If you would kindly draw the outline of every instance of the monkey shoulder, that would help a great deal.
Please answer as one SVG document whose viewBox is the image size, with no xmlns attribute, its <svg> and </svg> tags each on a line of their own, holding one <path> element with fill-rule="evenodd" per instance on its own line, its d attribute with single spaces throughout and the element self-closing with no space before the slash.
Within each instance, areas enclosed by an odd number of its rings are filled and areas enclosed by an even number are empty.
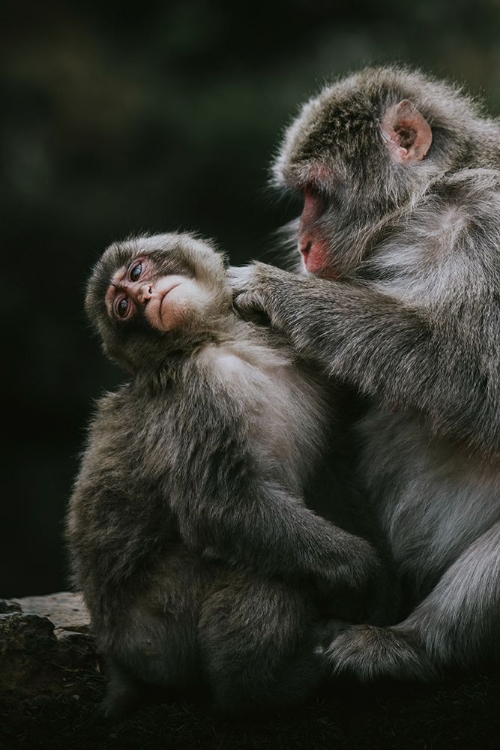
<svg viewBox="0 0 500 750">
<path fill-rule="evenodd" d="M 169 442 L 169 422 L 168 415 L 170 406 L 169 389 L 147 391 L 144 386 L 132 381 L 122 386 L 118 391 L 106 394 L 98 400 L 88 431 L 87 442 L 73 496 L 73 505 L 94 505 L 102 508 L 114 506 L 117 497 L 121 498 L 122 507 L 140 505 L 146 495 L 150 508 L 162 494 L 161 480 L 170 465 L 168 448 Z"/>
<path fill-rule="evenodd" d="M 461 279 L 463 289 L 476 289 L 497 289 L 500 281 L 500 191 L 500 169 L 470 168 L 460 170 L 444 178 L 424 203 L 427 222 L 422 220 L 422 226 L 428 225 L 436 234 L 436 243 L 433 247 L 434 263 L 445 267 L 451 282 L 450 287 L 458 286 L 458 279 Z M 433 223 L 431 214 L 435 216 Z"/>
<path fill-rule="evenodd" d="M 437 183 L 437 190 L 448 196 L 455 201 L 463 200 L 467 201 L 476 198 L 481 201 L 482 197 L 487 194 L 500 192 L 500 169 L 494 168 L 478 167 L 476 168 L 465 168 L 446 175 L 442 180 Z"/>
<path fill-rule="evenodd" d="M 485 221 L 498 229 L 500 225 L 500 170 L 483 168 L 470 168 L 460 170 L 446 177 L 431 190 L 429 204 L 430 208 L 436 209 L 436 206 L 447 213 L 453 208 L 456 218 L 464 220 L 460 228 L 463 230 L 468 231 L 476 225 L 484 225 Z M 488 240 L 488 234 L 483 234 L 482 241 Z M 488 228 L 489 233 L 493 227 Z"/>
<path fill-rule="evenodd" d="M 102 461 L 102 455 L 107 453 L 111 456 L 119 455 L 130 442 L 131 435 L 137 425 L 137 417 L 141 412 L 147 400 L 135 386 L 133 382 L 128 382 L 115 392 L 110 392 L 101 397 L 96 403 L 95 410 L 90 422 L 87 447 L 87 453 L 99 452 Z"/>
<path fill-rule="evenodd" d="M 475 304 L 479 295 L 490 299 L 497 293 L 500 277 L 500 171 L 486 169 L 466 169 L 443 179 L 389 227 L 367 263 L 368 273 L 376 286 L 381 291 L 418 308 L 441 310 L 459 304 L 465 309 L 469 300 Z"/>
</svg>

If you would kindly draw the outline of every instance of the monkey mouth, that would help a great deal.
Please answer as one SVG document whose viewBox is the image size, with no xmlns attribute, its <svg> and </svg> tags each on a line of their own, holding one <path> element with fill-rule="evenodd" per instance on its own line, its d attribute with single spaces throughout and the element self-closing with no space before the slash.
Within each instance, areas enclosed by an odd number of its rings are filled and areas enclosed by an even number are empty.
<svg viewBox="0 0 500 750">
<path fill-rule="evenodd" d="M 299 248 L 307 271 L 311 273 L 318 273 L 329 264 L 328 249 L 326 241 L 321 237 L 317 223 L 324 210 L 324 201 L 318 192 L 310 188 L 304 188 L 304 204 L 300 222 L 299 237 Z"/>
<path fill-rule="evenodd" d="M 146 307 L 146 316 L 151 326 L 161 331 L 169 330 L 169 321 L 172 316 L 172 306 L 168 304 L 167 297 L 173 289 L 180 285 L 180 280 L 178 282 L 162 291 L 149 301 Z"/>
<path fill-rule="evenodd" d="M 317 274 L 330 264 L 327 244 L 322 238 L 312 238 L 308 237 L 303 239 L 300 245 L 300 251 L 306 268 L 309 273 Z"/>
<path fill-rule="evenodd" d="M 158 310 L 158 314 L 160 321 L 163 325 L 167 322 L 164 318 L 164 315 L 168 317 L 169 310 L 168 309 L 169 304 L 167 298 L 172 290 L 179 286 L 181 282 L 177 282 L 167 289 L 161 296 L 159 302 Z"/>
</svg>

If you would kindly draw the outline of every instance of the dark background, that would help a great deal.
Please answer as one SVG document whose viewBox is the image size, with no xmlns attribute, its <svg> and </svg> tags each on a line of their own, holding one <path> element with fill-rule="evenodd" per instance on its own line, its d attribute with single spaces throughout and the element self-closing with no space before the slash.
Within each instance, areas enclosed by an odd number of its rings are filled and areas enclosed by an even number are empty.
<svg viewBox="0 0 500 750">
<path fill-rule="evenodd" d="M 268 165 L 283 129 L 301 102 L 329 78 L 367 64 L 400 61 L 455 79 L 486 98 L 491 113 L 500 109 L 500 3 L 493 0 L 424 0 L 408 5 L 399 0 L 226 2 L 191 0 L 132 3 L 98 0 L 90 2 L 3 3 L 0 20 L 1 237 L 2 241 L 3 373 L 0 597 L 52 592 L 68 585 L 61 533 L 65 511 L 93 399 L 119 382 L 122 375 L 105 362 L 82 314 L 83 289 L 90 267 L 108 243 L 134 232 L 196 229 L 217 239 L 236 264 L 255 256 L 273 260 L 273 230 L 293 216 L 298 208 L 278 200 L 266 187 Z"/>
</svg>

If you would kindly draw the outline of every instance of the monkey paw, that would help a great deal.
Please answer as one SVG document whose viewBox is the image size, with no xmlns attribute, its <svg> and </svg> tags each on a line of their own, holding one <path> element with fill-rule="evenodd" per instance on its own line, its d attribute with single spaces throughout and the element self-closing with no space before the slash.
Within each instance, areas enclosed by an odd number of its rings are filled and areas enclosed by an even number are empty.
<svg viewBox="0 0 500 750">
<path fill-rule="evenodd" d="M 228 278 L 233 289 L 233 297 L 235 306 L 242 315 L 246 316 L 250 316 L 254 313 L 262 313 L 267 314 L 268 296 L 269 288 L 265 278 L 269 278 L 267 271 L 268 268 L 274 270 L 271 266 L 259 263 L 255 263 L 242 267 L 229 267 L 227 274 Z"/>
<path fill-rule="evenodd" d="M 282 328 L 283 323 L 281 305 L 287 297 L 287 284 L 291 284 L 293 289 L 300 277 L 271 265 L 257 262 L 240 268 L 232 267 L 228 270 L 228 278 L 233 288 L 235 308 L 244 316 L 250 316 L 255 313 L 265 314 L 274 328 Z"/>
<path fill-rule="evenodd" d="M 238 267 L 234 266 L 230 266 L 227 270 L 227 277 L 232 288 L 235 296 L 246 292 L 252 284 L 252 280 L 255 275 L 256 268 L 256 264 L 250 264 Z"/>
</svg>

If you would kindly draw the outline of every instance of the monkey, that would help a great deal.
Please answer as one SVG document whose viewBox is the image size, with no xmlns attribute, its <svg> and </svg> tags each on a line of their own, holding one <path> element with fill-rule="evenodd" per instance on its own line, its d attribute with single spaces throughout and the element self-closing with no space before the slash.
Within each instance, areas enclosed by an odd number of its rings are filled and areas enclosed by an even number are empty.
<svg viewBox="0 0 500 750">
<path fill-rule="evenodd" d="M 383 555 L 360 533 L 362 512 L 356 517 L 356 492 L 346 490 L 322 454 L 331 443 L 333 411 L 327 382 L 294 355 L 284 338 L 255 322 L 245 321 L 236 313 L 222 255 L 210 244 L 190 234 L 167 234 L 139 237 L 111 245 L 95 266 L 87 288 L 85 308 L 102 341 L 106 354 L 131 376 L 117 392 L 107 394 L 99 400 L 70 502 L 66 533 L 75 585 L 83 591 L 99 649 L 106 659 L 109 678 L 103 710 L 106 717 L 122 715 L 140 704 L 154 687 L 182 692 L 198 685 L 208 686 L 215 707 L 227 713 L 288 707 L 319 686 L 330 667 L 323 650 L 340 626 L 339 619 L 356 618 L 353 613 L 373 599 L 372 619 L 387 617 L 388 608 L 377 609 L 382 589 L 392 598 L 391 587 L 385 584 Z M 324 507 L 338 507 L 336 524 L 307 507 L 325 496 Z"/>
<path fill-rule="evenodd" d="M 366 68 L 328 85 L 304 105 L 287 130 L 273 166 L 273 184 L 303 197 L 303 212 L 291 229 L 301 261 L 298 275 L 261 263 L 231 272 L 237 308 L 265 312 L 274 328 L 288 338 L 299 355 L 322 365 L 326 374 L 358 392 L 362 409 L 354 425 L 359 441 L 356 460 L 366 499 L 379 520 L 403 589 L 404 607 L 398 622 L 382 626 L 362 622 L 342 630 L 327 649 L 333 675 L 345 674 L 363 681 L 382 679 L 431 681 L 456 670 L 474 671 L 500 658 L 500 124 L 484 115 L 479 105 L 459 88 L 419 72 L 394 67 Z"/>
</svg>

